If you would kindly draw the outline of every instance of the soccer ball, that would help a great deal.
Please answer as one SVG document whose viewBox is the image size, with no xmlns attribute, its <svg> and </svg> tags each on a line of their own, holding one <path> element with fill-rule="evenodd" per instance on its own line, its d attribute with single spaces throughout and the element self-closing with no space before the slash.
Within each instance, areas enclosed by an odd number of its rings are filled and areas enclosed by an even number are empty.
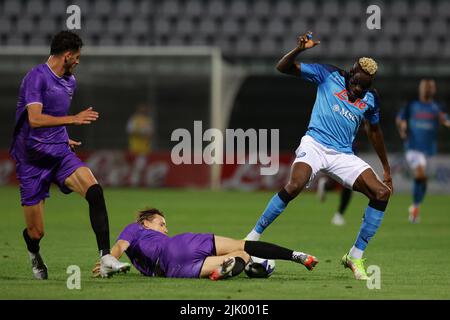
<svg viewBox="0 0 450 320">
<path fill-rule="evenodd" d="M 264 259 L 252 256 L 251 259 L 247 265 L 246 265 L 244 270 L 248 277 L 253 278 L 267 278 L 271 276 L 275 269 L 275 262 L 274 260 Z"/>
</svg>

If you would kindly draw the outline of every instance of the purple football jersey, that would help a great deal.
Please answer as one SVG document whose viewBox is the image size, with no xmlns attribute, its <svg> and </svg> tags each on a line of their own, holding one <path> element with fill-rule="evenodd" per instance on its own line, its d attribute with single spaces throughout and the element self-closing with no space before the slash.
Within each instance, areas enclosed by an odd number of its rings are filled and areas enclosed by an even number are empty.
<svg viewBox="0 0 450 320">
<path fill-rule="evenodd" d="M 68 135 L 65 126 L 36 128 L 31 128 L 28 121 L 26 109 L 28 105 L 35 103 L 42 104 L 43 108 L 41 113 L 58 117 L 68 115 L 70 105 L 72 97 L 76 88 L 76 81 L 74 75 L 58 77 L 47 64 L 41 64 L 32 69 L 24 78 L 21 84 L 16 111 L 14 136 L 11 148 L 11 155 L 15 158 L 16 153 L 21 153 L 24 149 L 24 144 L 30 145 L 36 143 L 54 144 L 67 143 L 68 139 Z"/>
<path fill-rule="evenodd" d="M 158 275 L 173 278 L 199 278 L 204 261 L 207 257 L 216 255 L 215 242 L 213 234 L 185 233 L 170 237 L 158 231 L 146 229 L 138 223 L 132 223 L 123 230 L 117 240 L 127 240 L 130 244 L 126 253 L 133 265 L 143 274 L 147 276 L 153 276 Z"/>
<path fill-rule="evenodd" d="M 128 257 L 137 270 L 138 270 L 145 275 L 150 276 L 154 276 L 157 262 L 167 242 L 170 238 L 166 235 L 160 232 L 144 228 L 143 226 L 137 223 L 132 223 L 125 227 L 119 236 L 117 240 L 124 240 L 128 241 L 130 245 L 126 251 Z"/>
</svg>

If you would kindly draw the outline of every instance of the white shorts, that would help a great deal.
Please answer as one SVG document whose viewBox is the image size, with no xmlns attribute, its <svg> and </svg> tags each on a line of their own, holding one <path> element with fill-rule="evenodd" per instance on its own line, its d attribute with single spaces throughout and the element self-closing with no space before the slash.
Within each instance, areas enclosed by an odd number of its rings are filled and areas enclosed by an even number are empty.
<svg viewBox="0 0 450 320">
<path fill-rule="evenodd" d="M 319 171 L 321 171 L 328 175 L 347 188 L 352 189 L 354 183 L 360 174 L 367 169 L 371 168 L 370 165 L 355 155 L 342 153 L 326 147 L 315 140 L 310 135 L 304 135 L 300 144 L 296 151 L 296 157 L 293 163 L 303 162 L 309 165 L 312 169 L 312 173 L 309 182 L 313 180 Z"/>
<path fill-rule="evenodd" d="M 415 170 L 418 166 L 422 166 L 426 169 L 427 161 L 427 156 L 422 152 L 415 150 L 410 150 L 406 152 L 406 159 L 409 166 L 411 170 Z"/>
</svg>

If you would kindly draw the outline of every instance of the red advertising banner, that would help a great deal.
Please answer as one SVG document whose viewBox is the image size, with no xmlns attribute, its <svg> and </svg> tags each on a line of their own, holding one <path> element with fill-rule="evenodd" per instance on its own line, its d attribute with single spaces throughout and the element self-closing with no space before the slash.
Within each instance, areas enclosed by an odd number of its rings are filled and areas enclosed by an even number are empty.
<svg viewBox="0 0 450 320">
<path fill-rule="evenodd" d="M 210 166 L 206 164 L 196 164 L 176 165 L 172 163 L 169 152 L 159 152 L 146 156 L 137 156 L 124 151 L 106 150 L 91 152 L 82 152 L 77 154 L 88 166 L 102 185 L 116 187 L 185 187 L 204 188 L 210 186 Z M 282 154 L 280 158 L 278 174 L 269 176 L 260 175 L 261 165 L 239 164 L 226 164 L 222 166 L 221 178 L 222 186 L 228 189 L 254 190 L 259 189 L 278 189 L 284 185 L 288 177 L 292 158 L 292 154 Z M 9 156 L 7 151 L 0 151 L 0 185 L 17 184 L 14 161 Z"/>
</svg>

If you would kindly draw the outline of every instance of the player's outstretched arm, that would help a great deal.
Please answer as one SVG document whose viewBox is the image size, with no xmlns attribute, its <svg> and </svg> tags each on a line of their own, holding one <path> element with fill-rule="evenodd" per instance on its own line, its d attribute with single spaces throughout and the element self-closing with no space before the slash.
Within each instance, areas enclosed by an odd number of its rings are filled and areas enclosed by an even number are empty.
<svg viewBox="0 0 450 320">
<path fill-rule="evenodd" d="M 385 146 L 383 134 L 381 128 L 379 124 L 370 124 L 367 120 L 365 126 L 365 127 L 369 140 L 373 146 L 382 164 L 384 172 L 383 182 L 390 188 L 391 194 L 393 191 L 393 187 L 389 163 Z"/>
<path fill-rule="evenodd" d="M 29 123 L 32 128 L 47 127 L 51 127 L 71 125 L 80 125 L 89 124 L 92 122 L 97 120 L 99 116 L 98 112 L 94 111 L 91 107 L 75 115 L 58 117 L 52 116 L 42 113 L 43 106 L 40 104 L 32 104 L 27 106 L 28 116 Z"/>
<path fill-rule="evenodd" d="M 300 64 L 295 61 L 298 55 L 304 50 L 312 48 L 320 43 L 320 41 L 312 41 L 312 32 L 309 32 L 299 37 L 297 41 L 297 46 L 292 50 L 285 55 L 278 63 L 276 67 L 278 71 L 282 73 L 296 76 L 300 76 Z"/>
<path fill-rule="evenodd" d="M 118 259 L 120 259 L 120 258 L 127 249 L 128 248 L 130 244 L 128 241 L 124 240 L 118 240 L 114 245 L 111 250 L 111 255 Z"/>
<path fill-rule="evenodd" d="M 115 257 L 116 259 L 120 259 L 120 258 L 129 246 L 129 242 L 125 240 L 118 240 L 111 250 L 111 255 Z M 97 262 L 92 270 L 92 276 L 95 277 L 99 277 L 100 275 L 100 262 Z"/>
</svg>

